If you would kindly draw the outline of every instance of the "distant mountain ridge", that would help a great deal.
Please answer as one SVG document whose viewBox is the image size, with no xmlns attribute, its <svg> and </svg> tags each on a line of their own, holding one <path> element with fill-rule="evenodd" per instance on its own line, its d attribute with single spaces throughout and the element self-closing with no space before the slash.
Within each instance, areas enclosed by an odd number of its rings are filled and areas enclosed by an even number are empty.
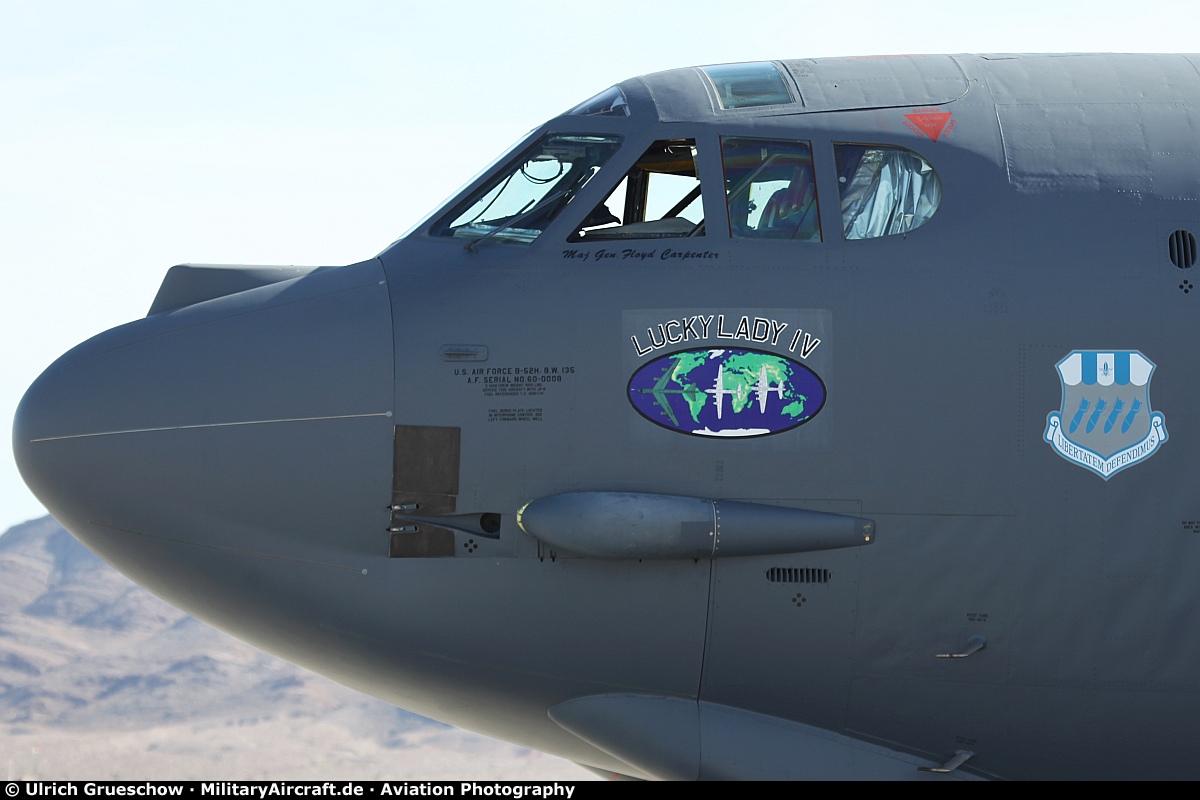
<svg viewBox="0 0 1200 800">
<path fill-rule="evenodd" d="M 163 602 L 110 568 L 50 517 L 14 526 L 0 537 L 0 759 L 7 757 L 10 771 L 56 778 L 139 777 L 247 778 L 276 777 L 437 777 L 589 779 L 588 772 L 564 761 L 454 729 L 349 690 L 229 637 Z"/>
</svg>

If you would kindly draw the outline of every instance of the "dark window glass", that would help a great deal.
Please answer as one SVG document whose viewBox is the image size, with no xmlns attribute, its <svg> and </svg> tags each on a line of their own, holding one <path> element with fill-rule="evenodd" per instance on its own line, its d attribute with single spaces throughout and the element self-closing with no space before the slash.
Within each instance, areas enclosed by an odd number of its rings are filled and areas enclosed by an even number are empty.
<svg viewBox="0 0 1200 800">
<path fill-rule="evenodd" d="M 810 144 L 806 142 L 734 137 L 722 137 L 722 157 L 728 204 L 731 236 L 735 238 L 769 238 L 820 241 L 821 232 Z"/>
</svg>

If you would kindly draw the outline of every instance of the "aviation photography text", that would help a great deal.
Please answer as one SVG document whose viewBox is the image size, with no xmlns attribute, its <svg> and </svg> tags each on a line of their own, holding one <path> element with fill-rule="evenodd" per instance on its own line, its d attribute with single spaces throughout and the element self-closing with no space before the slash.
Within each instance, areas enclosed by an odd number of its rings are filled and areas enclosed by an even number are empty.
<svg viewBox="0 0 1200 800">
<path fill-rule="evenodd" d="M 275 781 L 264 782 L 242 781 L 142 781 L 138 782 L 124 781 L 11 781 L 6 784 L 5 797 L 245 797 L 263 800 L 268 797 L 378 797 L 421 796 L 499 798 L 548 798 L 559 797 L 573 800 L 578 785 L 569 782 L 437 781 L 365 781 L 331 782 Z"/>
</svg>

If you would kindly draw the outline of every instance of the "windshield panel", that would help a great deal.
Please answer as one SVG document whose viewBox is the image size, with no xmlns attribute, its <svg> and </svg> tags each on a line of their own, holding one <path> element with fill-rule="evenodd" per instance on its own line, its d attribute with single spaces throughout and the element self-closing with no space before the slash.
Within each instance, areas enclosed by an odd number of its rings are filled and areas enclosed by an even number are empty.
<svg viewBox="0 0 1200 800">
<path fill-rule="evenodd" d="M 433 227 L 432 235 L 472 239 L 485 237 L 502 242 L 529 243 L 534 241 L 619 148 L 622 137 L 610 135 L 547 134 Z"/>
</svg>

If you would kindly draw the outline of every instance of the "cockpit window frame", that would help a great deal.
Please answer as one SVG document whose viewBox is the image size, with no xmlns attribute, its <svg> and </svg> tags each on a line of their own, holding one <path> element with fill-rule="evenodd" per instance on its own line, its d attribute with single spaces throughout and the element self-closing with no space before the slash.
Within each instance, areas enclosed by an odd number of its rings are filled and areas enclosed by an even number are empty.
<svg viewBox="0 0 1200 800">
<path fill-rule="evenodd" d="M 453 226 L 452 222 L 484 197 L 480 194 L 500 176 L 506 174 L 512 175 L 544 143 L 553 137 L 607 138 L 615 141 L 615 150 L 598 165 L 599 169 L 578 191 L 585 192 L 605 165 L 624 151 L 628 138 L 625 134 L 605 131 L 581 131 L 571 127 L 547 125 L 539 128 L 521 142 L 519 146 L 506 151 L 505 158 L 497 159 L 462 192 L 435 210 L 429 217 L 432 221 L 424 226 L 423 234 L 435 240 L 465 242 L 481 241 L 505 230 L 511 222 L 484 236 L 476 237 L 459 237 L 450 231 L 467 225 Z M 508 243 L 532 244 L 541 239 L 570 208 L 575 198 L 571 196 L 561 209 L 555 212 L 537 234 L 528 240 L 504 239 Z M 552 188 L 533 208 L 540 207 L 543 201 L 556 192 Z"/>
<path fill-rule="evenodd" d="M 536 240 L 520 249 L 535 248 L 578 247 L 580 243 L 571 243 L 569 239 L 593 208 L 611 192 L 650 145 L 664 135 L 659 125 L 638 125 L 635 130 L 629 130 L 627 117 L 563 117 L 547 121 L 511 146 L 451 197 L 433 209 L 403 237 L 390 245 L 384 252 L 410 236 L 420 236 L 424 241 L 441 243 L 445 246 L 463 247 L 463 239 L 436 235 L 433 231 L 437 223 L 461 209 L 468 200 L 498 174 L 507 169 L 547 134 L 608 135 L 617 134 L 626 136 L 620 148 L 576 196 L 567 207 L 550 222 Z M 720 150 L 719 131 L 702 123 L 694 127 L 688 126 L 676 133 L 674 125 L 670 136 L 695 139 L 697 146 L 696 164 L 702 187 L 702 198 L 707 236 L 712 242 L 729 240 L 727 210 Z M 510 247 L 495 248 L 495 252 L 512 252 Z M 546 261 L 545 267 L 557 267 L 556 261 Z M 486 244 L 476 252 L 482 253 L 490 249 Z M 528 263 L 543 265 L 540 260 Z"/>
<path fill-rule="evenodd" d="M 920 221 L 905 226 L 903 230 L 887 232 L 868 232 L 864 235 L 850 235 L 849 226 L 856 223 L 862 208 L 856 214 L 853 222 L 847 219 L 847 180 L 851 180 L 850 176 L 838 175 L 837 191 L 839 216 L 842 229 L 842 242 L 856 242 L 885 239 L 899 236 L 905 237 L 923 228 L 935 219 L 944 199 L 944 184 L 939 170 L 929 158 L 914 148 L 901 144 L 878 142 L 855 141 L 835 139 L 831 142 L 835 173 L 840 173 L 840 148 L 862 148 L 869 150 L 893 151 L 899 154 L 906 154 L 923 163 L 929 170 L 929 174 L 932 178 L 932 187 L 936 196 L 931 207 Z M 918 202 L 929 202 L 923 186 L 918 197 Z"/>
<path fill-rule="evenodd" d="M 825 182 L 817 178 L 819 159 L 810 137 L 787 136 L 785 131 L 771 131 L 771 135 L 765 135 L 760 131 L 748 135 L 744 134 L 720 135 L 721 161 L 726 194 L 727 228 L 729 237 L 734 240 L 805 242 L 809 244 L 821 244 L 825 241 L 820 208 L 821 187 Z M 734 226 L 734 205 L 740 203 L 740 196 L 744 191 L 746 203 L 750 201 L 750 181 L 774 160 L 795 161 L 794 170 L 804 169 L 806 160 L 807 170 L 802 183 L 808 191 L 801 193 L 800 213 L 794 228 L 784 223 L 774 233 L 767 233 L 755 226 Z M 730 185 L 733 148 L 749 146 L 760 147 L 767 161 Z M 772 194 L 767 206 L 782 196 L 788 196 L 794 186 L 790 185 Z M 767 151 L 773 147 L 779 150 L 768 155 Z M 800 177 L 798 173 L 793 173 L 793 180 Z M 786 230 L 791 230 L 790 235 L 785 235 Z"/>
<path fill-rule="evenodd" d="M 638 159 L 628 172 L 615 183 L 582 222 L 580 227 L 567 238 L 569 243 L 620 242 L 633 242 L 660 239 L 696 238 L 705 236 L 706 222 L 704 216 L 704 184 L 700 177 L 699 148 L 694 137 L 656 139 Z M 672 197 L 672 192 L 656 183 L 656 176 L 673 174 L 671 170 L 642 169 L 638 167 L 655 149 L 666 147 L 685 148 L 690 147 L 692 152 L 692 169 L 695 186 L 684 198 Z M 652 195 L 678 202 L 677 206 L 667 211 L 665 216 L 651 220 L 643 219 L 650 213 L 650 207 L 640 207 L 631 223 L 629 217 L 632 206 L 638 203 L 630 197 L 625 195 L 624 210 L 619 217 L 608 220 L 619 224 L 615 227 L 605 227 L 597 223 L 588 228 L 588 219 L 601 212 L 611 216 L 613 212 L 609 204 L 615 192 L 624 184 L 633 180 L 635 172 L 640 178 L 639 187 L 643 204 Z M 669 220 L 688 220 L 681 212 L 687 208 L 694 208 L 698 200 L 701 219 L 692 222 L 692 226 L 686 233 L 677 231 L 665 232 L 654 228 Z M 625 230 L 621 234 L 608 235 L 608 231 Z"/>
</svg>

